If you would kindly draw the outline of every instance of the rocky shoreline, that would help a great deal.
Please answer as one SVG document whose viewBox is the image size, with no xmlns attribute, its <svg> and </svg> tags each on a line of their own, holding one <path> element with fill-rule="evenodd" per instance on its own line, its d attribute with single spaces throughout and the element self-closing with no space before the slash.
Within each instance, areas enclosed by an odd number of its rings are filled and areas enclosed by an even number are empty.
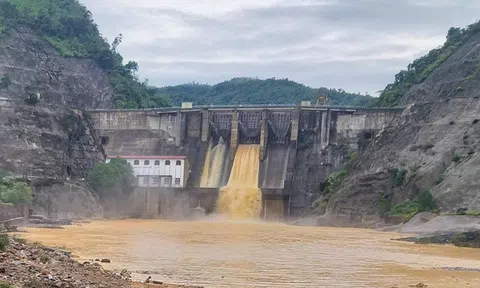
<svg viewBox="0 0 480 288">
<path fill-rule="evenodd" d="M 20 238 L 10 237 L 3 233 L 0 237 L 0 287 L 5 288 L 19 288 L 23 287 L 32 288 L 87 288 L 124 288 L 131 287 L 138 288 L 145 287 L 168 288 L 202 288 L 198 286 L 189 286 L 169 284 L 165 284 L 161 282 L 155 281 L 155 283 L 142 283 L 132 282 L 130 272 L 126 270 L 121 271 L 120 273 L 107 270 L 96 262 L 88 262 L 80 263 L 73 259 L 70 252 L 29 243 Z"/>
</svg>

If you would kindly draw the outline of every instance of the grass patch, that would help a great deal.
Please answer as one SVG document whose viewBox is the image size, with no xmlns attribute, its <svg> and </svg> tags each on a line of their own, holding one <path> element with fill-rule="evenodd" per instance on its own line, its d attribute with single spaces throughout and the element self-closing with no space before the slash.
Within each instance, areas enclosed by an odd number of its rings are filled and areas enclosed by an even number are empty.
<svg viewBox="0 0 480 288">
<path fill-rule="evenodd" d="M 418 202 L 414 201 L 411 201 L 403 204 L 395 205 L 387 214 L 388 216 L 402 219 L 402 221 L 406 221 L 410 220 L 413 216 L 419 212 L 419 206 Z"/>
<path fill-rule="evenodd" d="M 468 210 L 462 215 L 473 216 L 480 216 L 480 210 Z"/>
<path fill-rule="evenodd" d="M 348 175 L 348 171 L 345 169 L 338 172 L 331 173 L 327 179 L 326 184 L 321 197 L 314 201 L 313 205 L 313 212 L 318 215 L 324 214 L 327 205 L 329 200 L 334 193 L 338 190 L 341 184 Z"/>
<path fill-rule="evenodd" d="M 8 248 L 8 246 L 10 242 L 10 240 L 7 234 L 0 234 L 0 251 L 1 251 L 5 252 Z"/>
<path fill-rule="evenodd" d="M 460 155 L 456 153 L 455 153 L 452 159 L 454 161 L 452 162 L 459 163 L 462 159 L 463 157 Z"/>
<path fill-rule="evenodd" d="M 404 183 L 407 172 L 405 169 L 393 169 L 392 172 L 392 180 L 394 185 L 398 187 L 399 186 L 400 186 Z"/>
<path fill-rule="evenodd" d="M 443 177 L 441 176 L 437 176 L 435 180 L 435 185 L 439 185 L 442 181 L 443 183 Z"/>
<path fill-rule="evenodd" d="M 427 190 L 419 194 L 417 201 L 411 201 L 401 204 L 393 206 L 389 212 L 387 212 L 387 216 L 401 219 L 403 221 L 407 221 L 411 219 L 415 215 L 420 212 L 424 212 L 429 211 L 436 212 L 437 206 L 430 191 Z"/>
<path fill-rule="evenodd" d="M 0 288 L 15 288 L 13 285 L 6 282 L 0 282 Z"/>
</svg>

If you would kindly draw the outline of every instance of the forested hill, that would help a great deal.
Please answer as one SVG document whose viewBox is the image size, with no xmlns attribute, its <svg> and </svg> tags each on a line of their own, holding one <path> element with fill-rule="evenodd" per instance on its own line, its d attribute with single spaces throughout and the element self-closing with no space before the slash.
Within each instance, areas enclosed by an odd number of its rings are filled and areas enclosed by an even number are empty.
<svg viewBox="0 0 480 288">
<path fill-rule="evenodd" d="M 415 60 L 410 64 L 408 65 L 407 70 L 403 70 L 396 74 L 394 82 L 386 86 L 378 99 L 376 104 L 379 106 L 394 106 L 400 104 L 402 98 L 414 85 L 423 83 L 431 73 L 435 70 L 460 48 L 473 35 L 474 35 L 480 31 L 480 22 L 473 23 L 466 28 L 450 28 L 447 34 L 445 43 L 440 47 L 433 49 L 427 54 Z M 480 72 L 480 66 L 473 69 L 471 76 L 475 73 Z M 464 69 L 470 69 L 469 65 L 463 65 Z M 441 79 L 448 82 L 453 79 Z"/>
<path fill-rule="evenodd" d="M 139 67 L 136 62 L 123 63 L 123 59 L 116 49 L 121 44 L 122 36 L 120 35 L 110 44 L 101 36 L 89 10 L 76 0 L 0 0 L 0 42 L 7 41 L 16 34 L 23 33 L 25 26 L 56 49 L 60 55 L 68 58 L 91 59 L 102 69 L 107 73 L 110 84 L 114 91 L 114 104 L 119 108 L 138 108 L 161 107 L 169 103 L 154 91 L 148 88 L 147 83 L 139 80 L 136 75 Z M 23 79 L 11 79 L 23 84 Z M 9 75 L 0 75 L 0 77 L 7 79 Z M 69 86 L 78 86 L 74 82 Z M 36 60 L 41 61 L 38 56 Z"/>
<path fill-rule="evenodd" d="M 251 78 L 235 78 L 215 85 L 194 84 L 186 84 L 175 86 L 169 86 L 161 88 L 156 88 L 156 92 L 167 96 L 174 105 L 178 105 L 182 102 L 192 102 L 196 105 L 220 104 L 266 104 L 270 103 L 279 104 L 297 104 L 301 101 L 310 101 L 315 102 L 318 96 L 329 96 L 329 104 L 336 105 L 366 106 L 373 102 L 373 97 L 365 96 L 346 92 L 341 89 L 335 89 L 321 88 L 315 89 L 287 79 L 269 79 L 263 80 Z"/>
</svg>

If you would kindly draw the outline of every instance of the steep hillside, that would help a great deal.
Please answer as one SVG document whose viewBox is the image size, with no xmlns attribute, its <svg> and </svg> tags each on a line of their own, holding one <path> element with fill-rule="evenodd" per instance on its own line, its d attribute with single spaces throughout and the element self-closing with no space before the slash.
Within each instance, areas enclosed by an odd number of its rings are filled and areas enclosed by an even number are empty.
<svg viewBox="0 0 480 288">
<path fill-rule="evenodd" d="M 374 98 L 346 92 L 342 90 L 323 88 L 314 89 L 287 79 L 268 79 L 264 80 L 249 78 L 236 78 L 214 85 L 188 84 L 158 88 L 155 90 L 160 94 L 166 95 L 172 100 L 173 104 L 178 105 L 182 102 L 193 102 L 200 105 L 204 104 L 242 104 L 249 103 L 264 104 L 268 103 L 281 104 L 296 104 L 303 100 L 314 101 L 320 96 L 329 96 L 329 103 L 335 105 L 366 106 L 373 102 Z"/>
<path fill-rule="evenodd" d="M 0 97 L 11 99 L 23 100 L 29 93 L 40 94 L 41 102 L 61 105 L 65 107 L 92 108 L 113 108 L 114 91 L 110 85 L 108 76 L 94 61 L 87 59 L 66 58 L 62 56 L 45 41 L 40 38 L 33 30 L 25 27 L 19 27 L 10 30 L 8 35 L 0 41 L 0 77 L 3 84 L 0 88 Z"/>
<path fill-rule="evenodd" d="M 402 115 L 377 135 L 375 140 L 347 171 L 344 179 L 337 189 L 331 192 L 326 210 L 327 215 L 343 215 L 351 222 L 364 225 L 370 225 L 385 216 L 407 216 L 418 208 L 418 204 L 427 199 L 430 192 L 440 211 L 452 212 L 474 210 L 480 209 L 480 130 L 480 72 L 480 32 L 474 24 L 468 31 L 468 35 L 456 49 L 434 69 L 422 83 L 412 85 L 396 102 L 409 105 Z"/>
<path fill-rule="evenodd" d="M 22 99 L 31 93 L 40 93 L 42 101 L 47 103 L 74 106 L 80 108 L 113 107 L 126 108 L 148 108 L 169 105 L 166 100 L 147 87 L 146 83 L 140 82 L 136 76 L 138 64 L 132 61 L 124 65 L 122 56 L 116 50 L 122 39 L 120 34 L 110 46 L 100 34 L 90 12 L 76 0 L 0 0 L 0 97 Z"/>
<path fill-rule="evenodd" d="M 377 106 L 393 106 L 411 101 L 433 101 L 434 99 L 425 99 L 422 94 L 426 93 L 422 89 L 422 85 L 417 85 L 422 83 L 445 61 L 462 47 L 469 39 L 480 31 L 480 22 L 476 22 L 463 29 L 451 27 L 448 33 L 444 45 L 438 48 L 433 49 L 426 55 L 416 60 L 409 64 L 407 70 L 403 70 L 396 74 L 394 83 L 387 85 L 376 102 Z M 478 72 L 479 68 L 471 62 L 464 62 L 461 70 L 468 70 L 471 75 Z M 437 94 L 441 94 L 445 97 L 449 96 L 453 96 L 451 92 L 459 92 L 454 90 L 452 91 L 436 91 Z M 448 81 L 449 74 L 440 75 L 436 80 L 442 82 Z M 414 97 L 402 97 L 407 93 L 414 95 Z M 458 55 L 467 55 L 464 53 L 455 53 Z M 433 89 L 443 89 L 438 86 Z M 463 87 L 453 87 L 462 90 Z"/>
</svg>

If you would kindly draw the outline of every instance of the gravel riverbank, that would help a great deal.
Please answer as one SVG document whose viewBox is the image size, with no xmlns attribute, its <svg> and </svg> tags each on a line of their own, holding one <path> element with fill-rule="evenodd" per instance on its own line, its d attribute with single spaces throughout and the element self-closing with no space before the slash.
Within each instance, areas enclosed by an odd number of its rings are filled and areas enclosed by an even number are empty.
<svg viewBox="0 0 480 288">
<path fill-rule="evenodd" d="M 0 248 L 5 247 L 0 253 L 0 283 L 8 285 L 17 288 L 29 287 L 52 288 L 56 287 L 63 288 L 125 288 L 129 287 L 140 288 L 146 287 L 159 288 L 200 288 L 200 287 L 166 284 L 161 283 L 155 284 L 135 283 L 131 281 L 130 273 L 125 269 L 119 273 L 106 270 L 100 264 L 88 262 L 80 263 L 73 259 L 68 251 L 50 248 L 37 244 L 30 244 L 19 238 L 6 237 L 6 235 L 0 235 Z"/>
</svg>

